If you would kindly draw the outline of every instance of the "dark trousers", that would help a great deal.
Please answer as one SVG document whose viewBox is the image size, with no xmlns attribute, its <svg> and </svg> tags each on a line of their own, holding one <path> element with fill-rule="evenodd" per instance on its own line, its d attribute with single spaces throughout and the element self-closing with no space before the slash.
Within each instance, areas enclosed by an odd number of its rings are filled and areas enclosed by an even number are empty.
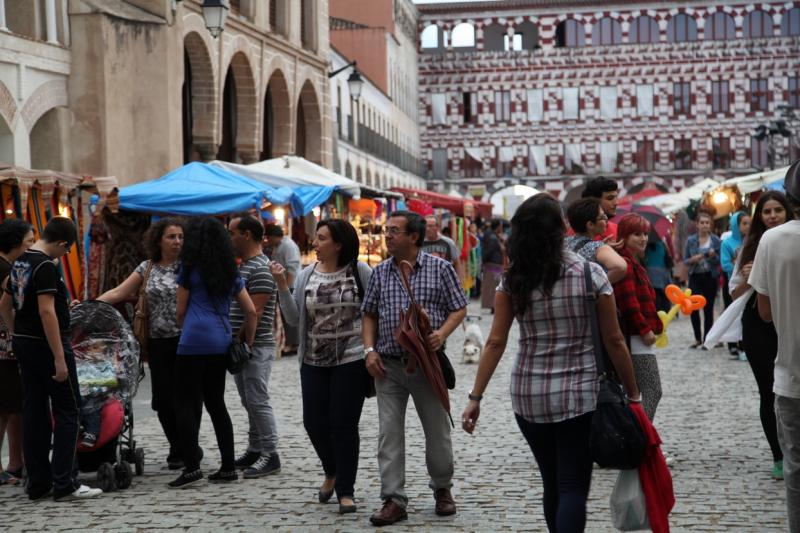
<svg viewBox="0 0 800 533">
<path fill-rule="evenodd" d="M 714 305 L 718 289 L 718 279 L 709 272 L 700 273 L 690 274 L 689 279 L 689 287 L 693 294 L 703 295 L 707 302 L 702 311 L 704 316 L 704 334 L 701 333 L 700 316 L 700 311 L 696 311 L 692 312 L 690 317 L 696 341 L 702 341 L 713 326 L 714 316 Z"/>
<path fill-rule="evenodd" d="M 658 311 L 670 312 L 669 311 L 672 305 L 665 293 L 665 288 L 654 288 L 656 299 L 655 303 L 657 312 Z"/>
<path fill-rule="evenodd" d="M 353 497 L 358 465 L 360 440 L 358 426 L 366 393 L 367 375 L 364 359 L 349 363 L 330 367 L 319 367 L 303 364 L 301 370 L 301 380 L 303 403 L 303 422 L 313 446 L 322 464 L 326 477 L 335 478 L 335 489 L 338 497 Z"/>
<path fill-rule="evenodd" d="M 156 412 L 163 431 L 169 443 L 169 454 L 172 459 L 180 455 L 180 450 L 174 400 L 176 355 L 180 336 L 170 338 L 148 338 L 148 350 L 149 354 L 148 365 L 150 373 L 152 388 L 152 399 L 151 403 L 152 409 Z"/>
<path fill-rule="evenodd" d="M 773 456 L 773 461 L 780 461 L 783 457 L 778 438 L 776 417 L 774 408 L 775 396 L 773 392 L 774 374 L 774 363 L 777 353 L 778 341 L 776 331 L 773 324 L 762 321 L 758 313 L 756 305 L 756 295 L 754 294 L 747 303 L 742 318 L 742 345 L 756 381 L 760 399 L 759 413 L 763 429 Z"/>
<path fill-rule="evenodd" d="M 80 422 L 80 396 L 74 357 L 70 345 L 66 342 L 63 350 L 68 371 L 68 379 L 60 383 L 53 379 L 55 372 L 54 358 L 46 340 L 13 337 L 13 348 L 20 366 L 23 391 L 22 434 L 23 453 L 28 475 L 28 493 L 30 498 L 37 498 L 53 487 L 55 498 L 71 493 L 79 487 L 77 479 L 78 470 L 75 456 Z M 51 440 L 52 444 L 52 464 L 50 458 Z"/>
<path fill-rule="evenodd" d="M 175 369 L 175 409 L 181 454 L 185 464 L 185 470 L 189 473 L 198 469 L 200 459 L 198 445 L 199 430 L 203 404 L 211 419 L 221 456 L 221 470 L 230 471 L 234 469 L 234 442 L 232 422 L 226 407 L 224 396 L 226 377 L 225 354 L 213 355 L 177 355 Z"/>
<path fill-rule="evenodd" d="M 555 423 L 532 423 L 517 415 L 516 420 L 535 457 L 542 478 L 544 514 L 550 533 L 571 533 L 584 531 L 586 519 L 586 504 L 590 487 L 593 463 L 589 453 L 589 435 L 592 412 L 574 418 Z"/>
</svg>

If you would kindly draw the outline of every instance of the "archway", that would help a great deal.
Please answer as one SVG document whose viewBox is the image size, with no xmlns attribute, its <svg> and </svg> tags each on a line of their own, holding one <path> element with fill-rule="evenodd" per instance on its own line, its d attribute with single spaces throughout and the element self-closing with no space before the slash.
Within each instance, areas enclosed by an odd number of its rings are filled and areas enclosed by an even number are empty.
<svg viewBox="0 0 800 533">
<path fill-rule="evenodd" d="M 45 169 L 62 171 L 66 170 L 65 147 L 69 142 L 69 132 L 60 127 L 59 113 L 66 109 L 57 107 L 51 109 L 41 116 L 30 132 L 30 159 L 31 167 L 37 169 Z"/>
<path fill-rule="evenodd" d="M 536 194 L 541 191 L 526 185 L 512 185 L 501 189 L 490 195 L 489 202 L 492 203 L 492 214 L 500 216 L 510 220 L 518 206 L 526 199 Z"/>
<path fill-rule="evenodd" d="M 225 161 L 250 163 L 255 161 L 258 156 L 257 146 L 258 136 L 258 117 L 254 112 L 257 108 L 256 91 L 253 73 L 249 61 L 243 52 L 237 52 L 232 58 L 227 71 L 223 93 L 223 108 L 222 139 L 217 158 Z"/>
<path fill-rule="evenodd" d="M 287 83 L 282 71 L 278 69 L 274 71 L 270 77 L 264 97 L 264 117 L 261 160 L 283 156 L 291 153 L 291 105 Z"/>
<path fill-rule="evenodd" d="M 321 116 L 316 92 L 310 81 L 306 81 L 303 85 L 300 94 L 297 109 L 297 120 L 295 146 L 295 154 L 321 165 Z"/>
<path fill-rule="evenodd" d="M 217 85 L 207 47 L 198 33 L 192 31 L 184 38 L 184 79 L 182 91 L 183 154 L 185 163 L 199 159 L 212 160 L 216 154 L 217 102 Z"/>
<path fill-rule="evenodd" d="M 0 162 L 12 164 L 15 163 L 14 152 L 14 137 L 12 132 L 2 115 L 0 115 Z"/>
<path fill-rule="evenodd" d="M 507 27 L 498 23 L 494 23 L 484 27 L 484 50 L 491 51 L 503 51 L 505 47 L 504 39 L 507 34 Z"/>
</svg>

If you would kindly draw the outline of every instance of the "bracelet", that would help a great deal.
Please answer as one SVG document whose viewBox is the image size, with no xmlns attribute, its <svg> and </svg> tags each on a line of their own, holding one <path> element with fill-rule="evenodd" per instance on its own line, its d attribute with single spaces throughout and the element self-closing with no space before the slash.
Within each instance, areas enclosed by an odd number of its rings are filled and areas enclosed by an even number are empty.
<svg viewBox="0 0 800 533">
<path fill-rule="evenodd" d="M 472 401 L 476 401 L 479 402 L 482 400 L 483 396 L 484 395 L 476 395 L 471 392 L 468 395 L 468 399 Z"/>
<path fill-rule="evenodd" d="M 640 394 L 640 398 L 636 400 L 632 399 L 633 398 L 628 398 L 628 401 L 631 403 L 642 403 L 641 395 Z"/>
</svg>

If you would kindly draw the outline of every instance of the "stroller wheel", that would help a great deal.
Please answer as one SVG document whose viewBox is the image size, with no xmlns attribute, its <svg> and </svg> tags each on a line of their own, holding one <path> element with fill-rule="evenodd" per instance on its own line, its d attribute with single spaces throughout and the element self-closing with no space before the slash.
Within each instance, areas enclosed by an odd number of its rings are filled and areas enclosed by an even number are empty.
<svg viewBox="0 0 800 533">
<path fill-rule="evenodd" d="M 144 449 L 138 447 L 134 452 L 134 457 L 135 473 L 139 476 L 143 474 L 144 470 L 145 462 L 145 458 Z"/>
<path fill-rule="evenodd" d="M 111 492 L 115 490 L 117 483 L 114 467 L 109 463 L 103 463 L 98 467 L 97 474 L 97 480 L 101 489 L 105 492 Z"/>
<path fill-rule="evenodd" d="M 126 461 L 121 461 L 114 467 L 116 478 L 116 487 L 121 490 L 129 488 L 131 486 L 133 477 L 133 470 L 131 464 Z"/>
</svg>

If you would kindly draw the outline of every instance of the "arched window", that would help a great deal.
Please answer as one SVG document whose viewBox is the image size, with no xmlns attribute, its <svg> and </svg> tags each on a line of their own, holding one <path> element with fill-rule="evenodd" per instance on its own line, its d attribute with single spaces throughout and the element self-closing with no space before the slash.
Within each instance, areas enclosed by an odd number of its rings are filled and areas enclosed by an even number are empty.
<svg viewBox="0 0 800 533">
<path fill-rule="evenodd" d="M 521 35 L 522 47 L 523 50 L 533 50 L 539 47 L 538 28 L 532 21 L 526 21 L 514 27 L 515 35 Z"/>
<path fill-rule="evenodd" d="M 424 29 L 421 34 L 421 47 L 424 49 L 439 49 L 439 29 L 437 25 L 431 24 Z"/>
<path fill-rule="evenodd" d="M 466 48 L 475 46 L 475 29 L 470 23 L 460 23 L 453 28 L 451 38 L 453 47 L 459 47 Z"/>
<path fill-rule="evenodd" d="M 667 38 L 668 42 L 688 42 L 697 40 L 697 26 L 695 20 L 686 14 L 680 13 L 669 19 L 667 30 Z"/>
<path fill-rule="evenodd" d="M 507 35 L 507 30 L 506 26 L 496 23 L 494 23 L 484 27 L 483 36 L 483 49 L 489 51 L 502 51 L 505 49 L 504 44 L 504 39 Z"/>
<path fill-rule="evenodd" d="M 723 12 L 716 12 L 705 19 L 705 40 L 730 40 L 735 38 L 735 23 L 733 17 Z"/>
<path fill-rule="evenodd" d="M 607 45 L 614 45 L 622 43 L 622 34 L 620 22 L 609 17 L 604 17 L 595 24 L 592 31 L 592 43 L 594 46 Z"/>
<path fill-rule="evenodd" d="M 347 161 L 345 165 L 345 177 L 352 179 L 352 169 L 351 165 L 349 161 Z"/>
<path fill-rule="evenodd" d="M 774 34 L 772 18 L 765 12 L 761 10 L 755 10 L 745 16 L 743 20 L 743 34 L 745 38 L 761 38 L 770 37 Z"/>
<path fill-rule="evenodd" d="M 660 34 L 658 24 L 656 20 L 649 16 L 644 15 L 636 18 L 631 24 L 629 34 L 629 42 L 633 44 L 640 44 L 657 43 L 660 39 Z"/>
<path fill-rule="evenodd" d="M 556 47 L 581 47 L 585 45 L 585 34 L 584 27 L 574 19 L 567 19 L 558 24 L 556 31 Z"/>
<path fill-rule="evenodd" d="M 781 34 L 784 36 L 795 36 L 800 35 L 800 8 L 793 8 L 784 13 L 781 22 Z"/>
</svg>

